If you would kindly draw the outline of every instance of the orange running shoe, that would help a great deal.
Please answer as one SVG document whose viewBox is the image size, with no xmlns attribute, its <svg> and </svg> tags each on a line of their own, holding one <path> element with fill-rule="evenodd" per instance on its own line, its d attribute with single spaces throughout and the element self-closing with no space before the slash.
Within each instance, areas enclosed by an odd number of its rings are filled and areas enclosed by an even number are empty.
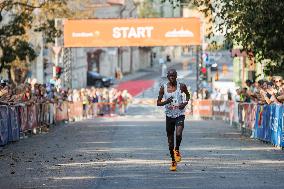
<svg viewBox="0 0 284 189">
<path fill-rule="evenodd" d="M 181 155 L 179 151 L 180 150 L 174 150 L 175 161 L 178 162 L 182 161 L 181 160 Z"/>
<path fill-rule="evenodd" d="M 177 167 L 177 162 L 176 161 L 172 161 L 170 168 L 170 171 L 176 171 Z"/>
</svg>

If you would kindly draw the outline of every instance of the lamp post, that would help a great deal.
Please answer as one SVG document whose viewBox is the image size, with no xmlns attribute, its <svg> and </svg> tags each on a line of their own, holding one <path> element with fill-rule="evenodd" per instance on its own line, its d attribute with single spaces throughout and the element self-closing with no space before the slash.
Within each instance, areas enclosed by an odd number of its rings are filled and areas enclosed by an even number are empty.
<svg viewBox="0 0 284 189">
<path fill-rule="evenodd" d="M 133 47 L 130 47 L 130 73 L 134 72 L 133 71 Z M 134 7 L 129 11 L 129 15 L 132 19 L 133 17 L 133 12 L 137 9 L 137 5 L 134 1 L 134 5 L 133 3 Z"/>
</svg>

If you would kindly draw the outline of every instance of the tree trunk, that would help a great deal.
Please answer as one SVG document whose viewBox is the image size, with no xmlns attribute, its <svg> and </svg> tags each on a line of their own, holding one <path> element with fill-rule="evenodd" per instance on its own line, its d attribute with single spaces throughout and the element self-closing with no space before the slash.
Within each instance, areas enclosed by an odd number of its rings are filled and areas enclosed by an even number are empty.
<svg viewBox="0 0 284 189">
<path fill-rule="evenodd" d="M 12 78 L 11 67 L 9 68 L 7 68 L 7 72 L 9 83 L 11 83 L 13 86 L 15 84 Z"/>
</svg>

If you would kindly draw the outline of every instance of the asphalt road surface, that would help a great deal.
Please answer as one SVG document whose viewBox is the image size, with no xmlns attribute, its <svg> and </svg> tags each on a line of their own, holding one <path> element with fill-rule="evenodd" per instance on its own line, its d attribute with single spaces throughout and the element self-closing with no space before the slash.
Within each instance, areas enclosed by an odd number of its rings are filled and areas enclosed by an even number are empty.
<svg viewBox="0 0 284 189">
<path fill-rule="evenodd" d="M 273 188 L 278 189 L 284 187 L 284 152 L 269 145 L 240 136 L 239 132 L 222 121 L 202 121 L 186 120 L 181 150 L 183 156 L 182 162 L 178 164 L 178 169 L 175 173 L 169 171 L 170 160 L 168 152 L 164 117 L 162 109 L 151 106 L 136 105 L 129 109 L 129 115 L 118 117 L 93 119 L 56 127 L 48 133 L 35 136 L 7 146 L 0 153 L 0 188 L 6 189 L 13 188 L 62 188 L 127 189 L 168 189 L 191 188 L 195 189 L 222 188 L 226 189 L 230 188 L 243 189 L 251 188 L 262 189 Z"/>
<path fill-rule="evenodd" d="M 198 189 L 279 189 L 284 187 L 284 151 L 277 149 L 270 145 L 241 136 L 239 131 L 222 121 L 198 121 L 187 119 L 185 126 L 181 148 L 182 162 L 178 164 L 177 172 L 169 172 L 170 161 L 165 128 L 165 118 L 162 108 L 149 105 L 136 104 L 130 107 L 126 116 L 98 118 L 57 126 L 47 133 L 34 136 L 6 146 L 0 152 L 0 189 L 30 189 L 34 188 L 83 189 L 179 189 L 187 188 Z M 148 74 L 139 79 L 155 79 L 155 85 L 137 98 L 156 98 L 159 89 L 159 85 L 163 80 L 158 77 L 156 72 Z M 191 86 L 195 83 L 194 71 L 183 72 L 180 65 L 176 65 L 178 72 L 182 76 L 181 80 Z"/>
</svg>

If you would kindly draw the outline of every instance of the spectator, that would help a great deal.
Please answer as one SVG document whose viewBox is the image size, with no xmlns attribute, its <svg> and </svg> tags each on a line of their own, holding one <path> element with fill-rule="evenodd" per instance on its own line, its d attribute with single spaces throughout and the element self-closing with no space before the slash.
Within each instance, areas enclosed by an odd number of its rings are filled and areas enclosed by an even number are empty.
<svg viewBox="0 0 284 189">
<path fill-rule="evenodd" d="M 275 91 L 273 87 L 273 83 L 271 82 L 266 82 L 266 90 L 262 90 L 261 93 L 261 94 L 265 100 L 265 101 L 267 104 L 271 104 L 277 101 L 277 99 L 275 97 Z"/>
<path fill-rule="evenodd" d="M 248 91 L 249 90 L 245 87 L 244 87 L 241 92 L 240 98 L 241 96 L 241 102 L 250 103 L 251 101 Z"/>
<path fill-rule="evenodd" d="M 206 88 L 205 90 L 205 99 L 210 99 L 210 94 L 208 90 Z"/>
<path fill-rule="evenodd" d="M 83 108 L 83 117 L 85 118 L 87 117 L 88 107 L 89 101 L 86 90 L 85 89 L 81 89 L 80 96 L 80 101 L 82 102 Z"/>
<path fill-rule="evenodd" d="M 256 92 L 255 89 L 254 82 L 253 82 L 250 80 L 246 80 L 246 82 L 245 82 L 248 88 L 247 88 L 245 96 L 250 99 L 248 100 L 251 101 L 251 99 L 255 97 L 254 94 Z"/>
<path fill-rule="evenodd" d="M 123 90 L 122 95 L 121 93 L 123 100 L 123 113 L 126 113 L 128 108 L 128 106 L 132 99 L 132 97 L 128 92 L 127 90 Z"/>
<path fill-rule="evenodd" d="M 241 91 L 238 87 L 236 90 L 235 101 L 237 102 L 241 102 Z"/>
<path fill-rule="evenodd" d="M 283 78 L 280 76 L 276 76 L 274 77 L 273 78 L 273 82 L 275 90 L 275 97 L 278 103 L 283 102 L 283 99 L 280 97 L 284 95 L 283 84 Z"/>
<path fill-rule="evenodd" d="M 227 96 L 228 96 L 228 100 L 231 101 L 232 99 L 232 94 L 230 90 L 231 89 L 228 89 Z"/>
</svg>

